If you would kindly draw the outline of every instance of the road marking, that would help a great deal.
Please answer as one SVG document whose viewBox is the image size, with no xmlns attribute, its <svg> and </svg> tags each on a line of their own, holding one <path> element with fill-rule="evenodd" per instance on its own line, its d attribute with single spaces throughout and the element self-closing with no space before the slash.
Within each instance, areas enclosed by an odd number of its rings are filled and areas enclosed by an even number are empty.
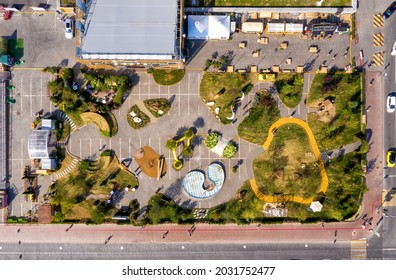
<svg viewBox="0 0 396 280">
<path fill-rule="evenodd" d="M 378 47 L 383 46 L 384 44 L 384 37 L 382 33 L 377 33 L 373 35 L 373 46 Z"/>
<path fill-rule="evenodd" d="M 123 139 L 119 138 L 119 157 L 122 158 L 122 154 L 121 156 L 122 152 L 121 148 L 122 142 L 121 144 L 122 140 Z"/>
<path fill-rule="evenodd" d="M 40 101 L 40 105 L 41 103 L 40 109 L 43 109 L 43 80 L 41 75 L 40 77 L 40 82 L 41 90 Z"/>
<path fill-rule="evenodd" d="M 366 259 L 367 257 L 367 248 L 366 239 L 361 239 L 363 240 L 352 240 L 351 243 L 351 259 Z"/>
<path fill-rule="evenodd" d="M 138 100 L 142 99 L 141 98 L 140 96 L 141 94 L 141 82 L 139 82 L 138 85 L 138 90 L 139 88 L 138 95 Z"/>
<path fill-rule="evenodd" d="M 178 103 L 179 111 L 179 117 L 181 115 L 180 106 L 181 108 L 180 98 L 181 94 L 180 93 L 180 82 L 178 85 L 178 95 L 179 103 L 178 101 L 179 105 Z"/>
<path fill-rule="evenodd" d="M 32 76 L 30 76 L 30 88 L 29 92 L 30 96 L 30 107 L 29 105 L 30 109 L 30 116 L 33 116 L 33 110 L 32 106 L 33 107 L 32 92 Z"/>
<path fill-rule="evenodd" d="M 21 101 L 20 99 L 21 109 L 20 107 L 21 111 L 20 113 L 22 117 L 23 115 L 23 104 L 22 106 L 23 102 L 22 94 L 23 90 L 23 76 L 21 76 L 21 82 L 20 89 Z"/>
<path fill-rule="evenodd" d="M 131 138 L 128 138 L 128 157 L 131 157 L 131 153 L 130 149 L 131 145 Z"/>
<path fill-rule="evenodd" d="M 149 76 L 148 83 L 148 96 L 150 100 L 150 86 L 151 80 Z"/>
<path fill-rule="evenodd" d="M 384 20 L 381 14 L 382 13 L 377 13 L 373 14 L 373 26 L 375 27 L 379 27 L 379 28 L 384 26 Z"/>
<path fill-rule="evenodd" d="M 384 52 L 380 52 L 373 54 L 373 59 L 375 67 L 376 66 L 383 66 L 384 62 Z"/>
<path fill-rule="evenodd" d="M 89 141 L 90 145 L 89 143 L 90 151 L 89 155 L 92 155 L 92 141 L 90 140 L 92 140 L 90 137 Z"/>
</svg>

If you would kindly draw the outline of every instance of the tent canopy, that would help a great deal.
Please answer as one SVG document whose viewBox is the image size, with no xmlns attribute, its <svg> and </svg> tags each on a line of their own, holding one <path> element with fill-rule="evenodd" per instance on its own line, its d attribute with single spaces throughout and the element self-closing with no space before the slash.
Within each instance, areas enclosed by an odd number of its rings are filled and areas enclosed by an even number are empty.
<svg viewBox="0 0 396 280">
<path fill-rule="evenodd" d="M 230 17 L 226 15 L 220 15 L 222 16 L 214 15 L 205 15 L 201 16 L 193 15 L 188 17 L 188 39 L 218 39 L 225 40 L 229 38 L 230 34 Z"/>
<path fill-rule="evenodd" d="M 310 204 L 309 209 L 312 210 L 314 212 L 320 212 L 323 206 L 319 201 L 314 201 Z"/>
</svg>

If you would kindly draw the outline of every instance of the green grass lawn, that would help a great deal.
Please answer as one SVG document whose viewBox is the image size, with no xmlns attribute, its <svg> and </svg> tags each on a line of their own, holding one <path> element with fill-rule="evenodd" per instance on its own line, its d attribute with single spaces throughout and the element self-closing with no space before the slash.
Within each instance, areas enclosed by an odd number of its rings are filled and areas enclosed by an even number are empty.
<svg viewBox="0 0 396 280">
<path fill-rule="evenodd" d="M 169 111 L 171 107 L 171 105 L 166 98 L 157 98 L 155 99 L 148 99 L 144 100 L 144 104 L 147 109 L 154 117 L 159 118 L 167 114 Z"/>
<path fill-rule="evenodd" d="M 312 153 L 309 143 L 308 137 L 303 129 L 299 126 L 290 124 L 282 126 L 278 128 L 268 150 L 254 160 L 253 165 L 254 172 L 257 184 L 261 192 L 268 195 L 294 195 L 302 197 L 309 197 L 315 195 L 321 183 L 321 177 L 318 165 L 314 156 L 306 153 Z"/>
<path fill-rule="evenodd" d="M 275 101 L 270 94 L 268 94 L 265 90 L 255 95 L 255 101 L 253 106 L 248 116 L 239 124 L 238 129 L 238 135 L 242 138 L 250 142 L 261 145 L 264 143 L 267 137 L 270 126 L 276 121 L 280 118 L 280 113 Z"/>
<path fill-rule="evenodd" d="M 210 101 L 214 101 L 215 105 L 208 107 L 216 117 L 215 110 L 219 106 L 219 114 L 217 115 L 222 123 L 225 124 L 231 123 L 232 120 L 228 120 L 227 117 L 232 117 L 232 108 L 234 100 L 242 96 L 241 91 L 247 87 L 250 83 L 250 79 L 249 75 L 238 73 L 205 73 L 201 82 L 200 89 L 200 94 L 201 98 L 205 104 Z"/>
<path fill-rule="evenodd" d="M 311 86 L 310 92 L 307 99 L 307 105 L 312 106 L 326 99 L 334 100 L 334 104 L 336 112 L 335 116 L 327 123 L 319 120 L 318 114 L 308 114 L 308 123 L 314 134 L 320 149 L 323 150 L 333 149 L 359 140 L 355 137 L 361 131 L 360 123 L 362 104 L 361 99 L 360 74 L 354 74 L 334 73 L 334 75 L 328 74 L 316 74 Z"/>
<path fill-rule="evenodd" d="M 138 179 L 132 174 L 125 170 L 119 170 L 119 163 L 115 156 L 107 162 L 107 157 L 103 157 L 97 162 L 93 162 L 91 166 L 84 172 L 77 168 L 67 176 L 55 182 L 54 187 L 55 193 L 52 197 L 51 203 L 57 207 L 60 213 L 55 216 L 55 221 L 70 220 L 80 220 L 89 221 L 93 212 L 96 208 L 93 204 L 96 199 L 86 199 L 90 195 L 105 196 L 99 201 L 106 201 L 107 195 L 109 198 L 109 193 L 112 189 L 112 184 L 116 183 L 119 189 L 124 189 L 128 186 L 134 187 L 138 185 Z M 105 219 L 110 219 L 112 215 L 117 211 L 113 207 L 103 214 Z M 108 179 L 108 177 L 118 171 L 117 175 L 113 179 Z"/>
<path fill-rule="evenodd" d="M 185 72 L 183 69 L 167 70 L 169 69 L 153 69 L 153 77 L 156 82 L 157 83 L 161 85 L 171 85 L 175 84 L 179 82 L 183 79 Z"/>
<path fill-rule="evenodd" d="M 277 75 L 276 80 L 274 84 L 277 89 L 280 98 L 283 103 L 289 108 L 293 108 L 297 106 L 300 101 L 302 97 L 303 86 L 304 82 L 304 78 L 303 74 L 297 74 L 281 73 Z"/>
<path fill-rule="evenodd" d="M 248 0 L 250 1 L 242 0 L 196 0 L 195 2 L 202 6 L 276 6 L 280 7 L 283 6 L 309 6 L 316 7 L 317 0 Z M 351 0 L 325 0 L 322 4 L 322 6 L 351 6 Z M 191 6 L 192 0 L 186 0 L 186 6 Z"/>
<path fill-rule="evenodd" d="M 150 123 L 150 119 L 146 114 L 141 111 L 137 105 L 133 105 L 128 111 L 127 115 L 127 119 L 130 126 L 135 129 L 140 129 L 144 127 Z M 135 118 L 129 113 L 133 112 L 137 115 L 135 117 L 142 119 L 141 120 L 141 122 L 135 122 L 133 119 Z"/>
</svg>

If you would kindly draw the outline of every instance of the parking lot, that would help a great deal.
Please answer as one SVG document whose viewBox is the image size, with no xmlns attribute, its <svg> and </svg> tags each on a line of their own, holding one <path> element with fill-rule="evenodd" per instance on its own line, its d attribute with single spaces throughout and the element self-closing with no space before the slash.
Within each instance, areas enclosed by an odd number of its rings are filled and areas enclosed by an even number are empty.
<svg viewBox="0 0 396 280">
<path fill-rule="evenodd" d="M 2 21 L 0 32 L 0 36 L 16 39 L 22 38 L 24 41 L 23 55 L 22 60 L 26 61 L 20 67 L 37 67 L 56 66 L 60 65 L 67 66 L 73 66 L 75 63 L 75 39 L 66 39 L 64 33 L 64 23 L 57 18 L 60 16 L 55 13 L 46 13 L 42 14 L 36 13 L 15 13 L 10 20 Z"/>
<path fill-rule="evenodd" d="M 132 198 L 138 198 L 141 205 L 145 205 L 158 188 L 172 197 L 181 204 L 186 205 L 193 203 L 200 207 L 210 207 L 229 200 L 246 179 L 245 164 L 247 154 L 258 147 L 237 137 L 237 126 L 241 120 L 242 111 L 238 110 L 236 115 L 240 118 L 235 125 L 224 126 L 212 115 L 205 104 L 199 98 L 199 87 L 203 72 L 197 71 L 187 71 L 185 77 L 179 84 L 172 86 L 160 86 L 156 84 L 151 75 L 144 73 L 139 73 L 139 83 L 133 88 L 132 92 L 121 108 L 114 113 L 118 121 L 119 131 L 116 136 L 109 139 L 101 136 L 95 127 L 86 126 L 73 133 L 68 144 L 71 153 L 81 158 L 95 158 L 100 153 L 99 149 L 103 147 L 114 150 L 121 161 L 130 158 L 137 149 L 144 146 L 150 146 L 159 153 L 164 155 L 168 166 L 168 173 L 159 181 L 149 178 L 142 173 L 138 174 L 140 186 L 136 192 L 130 193 L 125 196 L 123 203 L 127 204 Z M 210 199 L 194 202 L 182 192 L 180 179 L 188 172 L 195 169 L 200 169 L 206 172 L 208 165 L 214 161 L 221 162 L 226 172 L 226 181 L 219 193 Z M 152 121 L 148 126 L 140 130 L 135 130 L 130 127 L 126 119 L 127 112 L 130 107 L 141 100 L 160 97 L 166 98 L 172 102 L 172 107 L 168 114 L 160 119 Z M 184 168 L 180 171 L 173 170 L 171 166 L 173 158 L 170 150 L 165 147 L 166 141 L 181 134 L 186 128 L 194 127 L 197 131 L 196 147 L 192 158 L 185 162 Z M 202 141 L 209 129 L 216 130 L 222 132 L 224 137 L 231 140 L 235 140 L 239 147 L 238 155 L 231 160 L 221 158 L 216 154 L 207 149 Z M 136 172 L 138 165 L 133 160 L 128 169 L 132 172 Z M 236 174 L 230 172 L 232 167 L 238 163 L 241 165 Z M 248 103 L 253 95 L 249 96 L 243 101 Z"/>
<path fill-rule="evenodd" d="M 11 203 L 11 214 L 19 216 L 24 214 L 34 206 L 32 203 L 26 203 L 22 195 L 15 196 L 23 192 L 23 181 L 21 178 L 25 166 L 30 164 L 28 152 L 28 137 L 31 130 L 31 124 L 35 119 L 34 114 L 44 108 L 44 114 L 48 114 L 54 109 L 48 97 L 46 86 L 52 75 L 48 73 L 44 73 L 39 70 L 13 70 L 12 82 L 16 87 L 13 92 L 13 96 L 16 100 L 15 104 L 11 106 L 11 139 L 10 143 L 11 147 L 11 190 L 9 193 Z M 42 185 L 40 192 L 41 195 L 45 193 L 50 181 L 48 177 L 39 176 L 38 179 L 38 185 Z"/>
<path fill-rule="evenodd" d="M 329 40 L 325 39 L 319 40 L 303 39 L 300 35 L 288 34 L 284 36 L 281 34 L 264 34 L 262 35 L 269 38 L 268 44 L 261 44 L 257 42 L 258 34 L 233 33 L 231 40 L 210 40 L 205 43 L 198 53 L 190 53 L 189 55 L 194 57 L 188 63 L 187 67 L 203 69 L 206 59 L 211 59 L 215 56 L 219 57 L 228 53 L 231 58 L 229 65 L 234 65 L 235 70 L 245 69 L 249 71 L 250 65 L 256 65 L 259 70 L 267 69 L 275 65 L 279 65 L 282 70 L 296 70 L 297 66 L 305 66 L 305 71 L 317 71 L 321 65 L 343 69 L 350 63 L 349 53 L 344 57 L 345 52 L 350 46 L 349 35 L 335 35 Z M 319 50 L 318 54 L 309 52 L 309 47 L 313 45 L 317 45 Z M 203 43 L 196 40 L 190 40 L 186 46 L 200 45 Z M 287 49 L 281 49 L 280 44 L 284 42 L 288 43 Z M 242 49 L 238 48 L 240 42 L 246 42 L 246 47 Z M 260 50 L 260 55 L 257 57 L 253 57 L 252 52 Z M 285 64 L 288 58 L 292 59 L 291 64 Z"/>
</svg>

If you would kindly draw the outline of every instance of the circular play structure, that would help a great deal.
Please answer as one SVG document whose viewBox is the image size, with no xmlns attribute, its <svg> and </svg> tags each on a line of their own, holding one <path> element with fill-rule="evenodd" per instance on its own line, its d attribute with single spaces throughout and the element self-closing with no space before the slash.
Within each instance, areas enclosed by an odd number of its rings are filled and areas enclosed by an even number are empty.
<svg viewBox="0 0 396 280">
<path fill-rule="evenodd" d="M 222 187 L 225 179 L 225 175 L 223 167 L 217 163 L 213 163 L 209 165 L 207 172 L 207 180 L 205 180 L 205 174 L 203 171 L 197 170 L 190 171 L 183 179 L 182 184 L 183 190 L 191 197 L 197 199 L 203 199 L 211 197 L 217 193 Z"/>
</svg>

